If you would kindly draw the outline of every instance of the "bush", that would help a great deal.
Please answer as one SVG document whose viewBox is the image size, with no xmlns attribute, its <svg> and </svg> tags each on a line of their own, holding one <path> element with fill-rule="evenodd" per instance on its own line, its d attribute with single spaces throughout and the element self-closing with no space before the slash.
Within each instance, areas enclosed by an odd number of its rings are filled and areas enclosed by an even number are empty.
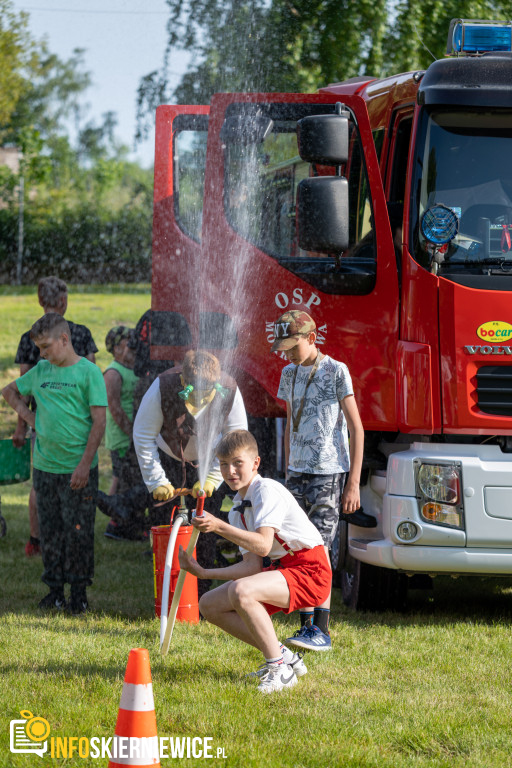
<svg viewBox="0 0 512 768">
<path fill-rule="evenodd" d="M 106 218 L 90 206 L 66 211 L 59 218 L 50 216 L 42 219 L 28 211 L 24 218 L 24 241 L 22 271 L 22 284 L 34 284 L 45 275 L 54 274 L 71 283 L 84 282 L 146 282 L 150 280 L 151 270 L 151 212 L 140 208 L 126 208 Z M 0 211 L 0 283 L 13 283 L 16 278 L 18 238 L 18 218 L 16 212 L 5 209 Z"/>
</svg>

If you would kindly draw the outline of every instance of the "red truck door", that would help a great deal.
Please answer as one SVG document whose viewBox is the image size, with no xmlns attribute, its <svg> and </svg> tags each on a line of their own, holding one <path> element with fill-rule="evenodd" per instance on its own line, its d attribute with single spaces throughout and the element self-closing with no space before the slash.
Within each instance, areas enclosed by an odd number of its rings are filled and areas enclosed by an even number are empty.
<svg viewBox="0 0 512 768">
<path fill-rule="evenodd" d="M 207 155 L 202 250 L 200 342 L 217 353 L 238 379 L 249 412 L 256 416 L 283 415 L 282 405 L 275 398 L 284 361 L 280 355 L 270 353 L 274 322 L 286 309 L 304 308 L 316 319 L 319 345 L 326 353 L 347 363 L 352 375 L 356 397 L 367 430 L 396 430 L 395 380 L 399 300 L 397 266 L 383 187 L 365 102 L 352 92 L 337 93 L 307 94 L 217 94 L 211 101 Z M 350 249 L 340 258 L 301 251 L 296 241 L 295 210 L 297 184 L 303 178 L 326 169 L 312 169 L 297 156 L 296 121 L 309 114 L 332 113 L 336 102 L 343 102 L 351 112 L 351 152 L 348 165 L 343 170 L 350 184 Z"/>
<path fill-rule="evenodd" d="M 200 269 L 205 162 L 209 106 L 160 106 L 156 113 L 153 234 L 151 352 L 152 359 L 170 360 L 181 359 L 185 350 L 197 345 L 197 319 L 194 315 L 198 303 L 197 298 L 198 282 L 196 277 Z"/>
</svg>

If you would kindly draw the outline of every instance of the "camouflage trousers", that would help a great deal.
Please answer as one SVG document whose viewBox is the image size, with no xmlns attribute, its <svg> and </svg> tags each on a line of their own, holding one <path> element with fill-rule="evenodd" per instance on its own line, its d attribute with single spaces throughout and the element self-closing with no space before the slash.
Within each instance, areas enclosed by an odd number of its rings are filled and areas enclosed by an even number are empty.
<svg viewBox="0 0 512 768">
<path fill-rule="evenodd" d="M 299 504 L 320 533 L 325 546 L 330 549 L 335 536 L 339 520 L 339 508 L 341 496 L 345 481 L 345 473 L 322 475 L 289 471 L 286 482 L 286 486 L 296 499 Z"/>
<path fill-rule="evenodd" d="M 33 483 L 37 498 L 38 514 L 43 565 L 42 581 L 52 589 L 60 587 L 67 583 L 83 587 L 91 585 L 94 571 L 94 529 L 98 483 L 98 467 L 90 470 L 88 485 L 81 490 L 71 490 L 70 485 L 71 474 L 60 474 L 48 473 L 37 469 L 33 469 Z"/>
</svg>

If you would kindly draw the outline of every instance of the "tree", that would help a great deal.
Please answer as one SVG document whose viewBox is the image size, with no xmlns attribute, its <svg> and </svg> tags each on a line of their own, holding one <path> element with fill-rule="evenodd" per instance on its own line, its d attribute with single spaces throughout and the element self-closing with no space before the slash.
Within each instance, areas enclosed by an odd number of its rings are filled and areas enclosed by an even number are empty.
<svg viewBox="0 0 512 768">
<path fill-rule="evenodd" d="M 0 139 L 3 135 L 20 100 L 27 92 L 30 86 L 30 81 L 27 77 L 27 73 L 31 71 L 37 58 L 35 46 L 29 35 L 27 27 L 27 16 L 23 14 L 15 14 L 12 9 L 12 3 L 8 0 L 0 0 Z"/>
<path fill-rule="evenodd" d="M 394 23 L 389 24 L 384 43 L 384 74 L 426 69 L 433 60 L 445 56 L 450 19 L 461 17 L 461 8 L 459 0 L 414 0 L 400 0 L 395 9 Z M 463 7 L 463 18 L 476 19 L 508 19 L 510 15 L 510 2 L 488 2 L 484 0 L 469 0 Z"/>
<path fill-rule="evenodd" d="M 215 91 L 314 91 L 324 83 L 341 80 L 372 69 L 379 72 L 383 64 L 386 11 L 386 0 L 309 0 L 230 0 L 168 0 L 171 13 L 168 25 L 169 36 L 161 71 L 151 73 L 141 80 L 138 93 L 139 139 L 144 135 L 157 105 L 173 99 L 179 103 L 207 103 Z M 183 78 L 172 94 L 170 88 L 168 72 L 174 50 L 179 48 L 192 52 L 197 63 Z"/>
<path fill-rule="evenodd" d="M 426 68 L 431 61 L 444 55 L 450 19 L 460 15 L 460 3 L 454 0 L 354 0 L 208 0 L 168 0 L 170 15 L 168 23 L 168 41 L 161 70 L 150 73 L 141 80 L 138 91 L 138 138 L 142 138 L 152 122 L 155 109 L 160 103 L 208 103 L 213 93 L 219 91 L 284 91 L 313 92 L 323 85 L 362 75 L 381 76 L 399 72 Z M 511 9 L 508 2 L 469 1 L 464 8 L 466 18 L 507 18 Z M 179 48 L 191 52 L 195 63 L 172 92 L 169 73 L 173 52 Z"/>
<path fill-rule="evenodd" d="M 0 280 L 14 280 L 17 275 L 18 222 L 23 222 L 23 282 L 33 281 L 50 271 L 70 280 L 133 280 L 148 279 L 150 268 L 152 189 L 151 172 L 127 161 L 128 149 L 117 141 L 115 135 L 117 120 L 113 112 L 106 113 L 100 122 L 87 121 L 84 97 L 92 79 L 84 66 L 84 51 L 76 49 L 68 60 L 63 61 L 49 50 L 46 41 L 34 41 L 27 32 L 27 15 L 14 13 L 11 0 L 0 1 L 0 143 L 13 145 L 19 150 L 20 166 L 18 174 L 3 166 L 0 170 Z M 75 141 L 70 138 L 71 126 L 76 134 Z"/>
</svg>

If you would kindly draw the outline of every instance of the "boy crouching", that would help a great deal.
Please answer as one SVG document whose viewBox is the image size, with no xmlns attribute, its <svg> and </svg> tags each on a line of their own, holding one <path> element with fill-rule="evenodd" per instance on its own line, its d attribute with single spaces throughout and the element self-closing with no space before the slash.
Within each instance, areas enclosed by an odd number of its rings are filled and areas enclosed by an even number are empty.
<svg viewBox="0 0 512 768">
<path fill-rule="evenodd" d="M 330 593 L 332 574 L 320 534 L 289 491 L 277 481 L 258 475 L 259 460 L 257 443 L 247 430 L 233 430 L 221 440 L 216 450 L 223 479 L 236 492 L 228 524 L 205 511 L 204 517 L 193 519 L 193 525 L 203 532 L 214 532 L 238 545 L 243 557 L 242 561 L 228 567 L 215 569 L 204 569 L 180 547 L 180 567 L 201 579 L 220 579 L 228 582 L 204 594 L 200 601 L 200 610 L 205 619 L 262 652 L 265 661 L 256 674 L 260 679 L 258 690 L 268 693 L 292 687 L 307 670 L 301 656 L 282 645 L 277 638 L 270 616 L 279 611 L 290 613 L 305 606 L 321 604 Z M 268 556 L 272 562 L 269 567 L 263 568 L 263 558 Z"/>
</svg>

